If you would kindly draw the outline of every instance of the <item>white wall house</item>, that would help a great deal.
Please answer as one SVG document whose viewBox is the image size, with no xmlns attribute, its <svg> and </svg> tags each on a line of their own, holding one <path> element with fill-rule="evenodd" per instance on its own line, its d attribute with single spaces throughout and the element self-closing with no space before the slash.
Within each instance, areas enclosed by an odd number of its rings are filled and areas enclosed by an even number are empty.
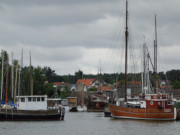
<svg viewBox="0 0 180 135">
<path fill-rule="evenodd" d="M 33 96 L 16 96 L 17 100 L 17 109 L 20 110 L 47 110 L 47 95 L 35 95 Z"/>
</svg>

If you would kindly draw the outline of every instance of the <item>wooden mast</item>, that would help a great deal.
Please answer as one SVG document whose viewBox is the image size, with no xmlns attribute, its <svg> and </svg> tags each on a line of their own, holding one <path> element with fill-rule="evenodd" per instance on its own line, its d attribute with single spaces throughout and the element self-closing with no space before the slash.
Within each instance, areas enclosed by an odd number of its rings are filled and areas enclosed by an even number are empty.
<svg viewBox="0 0 180 135">
<path fill-rule="evenodd" d="M 16 64 L 16 69 L 15 80 L 15 84 L 14 97 L 14 107 L 15 105 L 16 99 L 17 87 L 17 83 L 18 71 L 18 61 Z"/>
<path fill-rule="evenodd" d="M 84 92 L 84 86 L 83 88 L 82 86 L 81 97 L 81 105 L 82 109 L 84 105 L 84 99 L 83 101 L 84 98 L 84 94 L 83 96 Z M 82 74 L 82 80 L 84 80 L 83 77 L 83 71 Z M 81 85 L 83 86 L 83 84 Z"/>
<path fill-rule="evenodd" d="M 31 59 L 31 51 L 30 54 L 30 94 L 33 95 L 33 85 L 32 72 Z"/>
<path fill-rule="evenodd" d="M 2 66 L 1 79 L 1 102 L 2 100 L 3 90 L 4 76 L 3 77 L 4 71 L 4 52 L 2 50 L 2 64 L 1 62 Z"/>
<path fill-rule="evenodd" d="M 7 63 L 6 63 L 7 65 L 6 69 L 7 67 L 6 72 L 6 106 L 7 104 L 7 99 L 8 87 L 8 55 L 7 58 Z"/>
<path fill-rule="evenodd" d="M 127 102 L 127 66 L 128 60 L 127 62 L 128 56 L 128 0 L 126 0 L 126 20 L 125 35 L 125 102 Z"/>
<path fill-rule="evenodd" d="M 154 87 L 154 93 L 156 94 L 157 91 L 156 90 L 157 86 L 158 88 L 157 82 L 158 84 L 157 80 L 158 82 L 157 77 L 157 28 L 156 24 L 157 26 L 156 21 L 156 13 L 155 15 L 155 34 L 154 47 L 154 72 L 155 76 Z"/>
<path fill-rule="evenodd" d="M 22 48 L 21 54 L 21 58 L 19 64 L 20 62 L 19 73 L 19 77 L 18 80 L 19 78 L 18 85 L 18 96 L 22 95 L 21 84 L 21 71 L 23 67 L 23 50 Z"/>
<path fill-rule="evenodd" d="M 14 92 L 14 71 L 13 58 L 13 51 L 12 53 L 12 62 L 11 75 L 11 96 L 13 102 Z"/>
</svg>

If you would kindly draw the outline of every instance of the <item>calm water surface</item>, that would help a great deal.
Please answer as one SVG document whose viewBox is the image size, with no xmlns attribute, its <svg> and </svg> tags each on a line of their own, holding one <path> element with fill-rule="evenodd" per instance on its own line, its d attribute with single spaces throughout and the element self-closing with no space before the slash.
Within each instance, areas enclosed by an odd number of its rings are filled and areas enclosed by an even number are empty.
<svg viewBox="0 0 180 135">
<path fill-rule="evenodd" d="M 73 113 L 67 112 L 65 117 L 65 121 L 44 121 L 32 122 L 34 121 L 26 122 L 0 122 L 0 135 L 179 135 L 180 133 L 180 121 L 150 121 L 138 120 L 116 119 L 108 118 L 104 117 L 103 113 L 89 113 L 83 112 Z"/>
</svg>

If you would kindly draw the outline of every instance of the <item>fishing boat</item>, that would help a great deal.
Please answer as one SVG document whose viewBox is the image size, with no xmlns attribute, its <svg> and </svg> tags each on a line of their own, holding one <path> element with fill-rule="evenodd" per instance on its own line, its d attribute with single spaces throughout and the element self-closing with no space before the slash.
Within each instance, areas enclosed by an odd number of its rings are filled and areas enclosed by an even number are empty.
<svg viewBox="0 0 180 135">
<path fill-rule="evenodd" d="M 126 0 L 126 17 L 125 38 L 125 75 L 124 94 L 124 98 L 115 101 L 115 103 L 113 102 L 108 105 L 111 112 L 112 117 L 117 118 L 137 119 L 150 120 L 176 120 L 177 116 L 177 111 L 174 105 L 173 97 L 172 93 L 168 93 L 162 92 L 163 90 L 158 87 L 157 74 L 157 38 L 156 19 L 156 15 L 155 18 L 155 42 L 154 40 L 155 51 L 154 68 L 153 66 L 155 77 L 154 88 L 153 92 L 151 91 L 150 93 L 148 83 L 147 84 L 146 86 L 142 88 L 142 92 L 138 97 L 136 101 L 130 101 L 130 100 L 127 96 L 127 66 L 128 49 L 127 51 L 128 45 L 128 1 Z M 146 80 L 146 82 L 150 82 L 149 80 Z M 145 55 L 148 57 L 149 59 L 149 55 Z M 149 75 L 145 73 L 146 74 L 145 76 Z"/>
</svg>

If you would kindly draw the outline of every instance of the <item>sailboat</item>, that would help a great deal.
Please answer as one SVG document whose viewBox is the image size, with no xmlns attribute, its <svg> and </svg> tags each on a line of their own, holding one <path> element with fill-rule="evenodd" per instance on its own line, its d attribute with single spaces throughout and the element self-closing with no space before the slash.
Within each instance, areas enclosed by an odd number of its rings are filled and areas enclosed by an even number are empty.
<svg viewBox="0 0 180 135">
<path fill-rule="evenodd" d="M 128 0 L 126 0 L 126 19 L 125 38 L 125 84 L 124 88 L 125 92 L 123 100 L 116 101 L 115 103 L 109 103 L 109 105 L 108 105 L 112 115 L 112 117 L 117 118 L 137 119 L 150 120 L 176 120 L 177 118 L 177 111 L 175 107 L 174 106 L 173 96 L 170 92 L 170 94 L 166 93 L 165 94 L 161 92 L 160 91 L 157 84 L 158 83 L 157 78 L 157 39 L 156 20 L 156 16 L 155 19 L 155 43 L 154 41 L 155 51 L 154 70 L 155 76 L 154 91 L 150 93 L 146 92 L 148 91 L 148 87 L 143 88 L 144 90 L 140 96 L 139 94 L 139 99 L 136 103 L 128 101 L 127 94 L 127 63 L 128 49 L 127 51 L 128 45 Z"/>
</svg>

